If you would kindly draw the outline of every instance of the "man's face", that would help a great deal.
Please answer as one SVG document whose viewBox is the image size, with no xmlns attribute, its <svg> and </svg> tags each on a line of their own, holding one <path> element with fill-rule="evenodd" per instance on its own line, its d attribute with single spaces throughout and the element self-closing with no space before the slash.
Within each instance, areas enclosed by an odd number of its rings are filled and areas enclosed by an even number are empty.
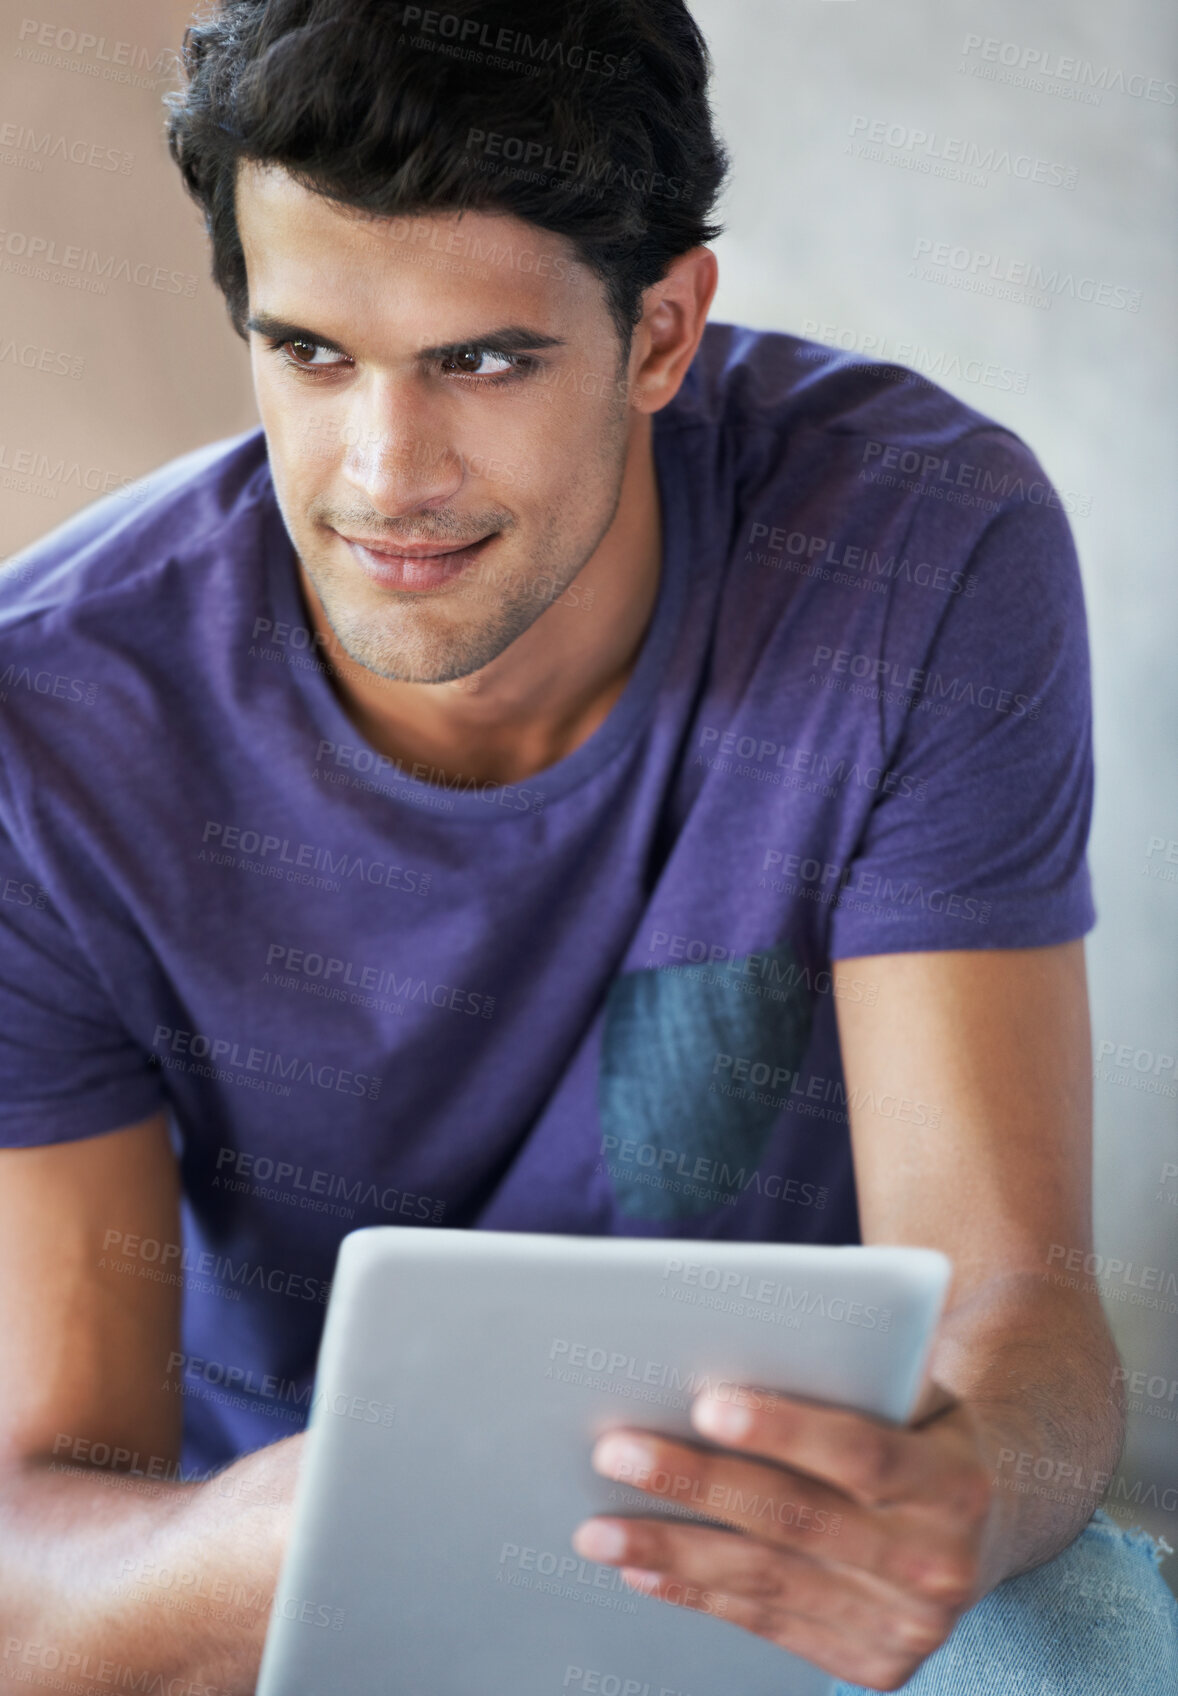
<svg viewBox="0 0 1178 1696">
<path fill-rule="evenodd" d="M 568 241 L 509 216 L 467 212 L 388 220 L 341 208 L 297 185 L 284 172 L 246 165 L 239 171 L 236 206 L 248 277 L 253 375 L 278 499 L 291 540 L 337 637 L 350 658 L 383 677 L 437 684 L 479 671 L 519 637 L 568 586 L 601 542 L 617 510 L 630 427 L 622 349 L 598 279 L 577 261 Z"/>
</svg>

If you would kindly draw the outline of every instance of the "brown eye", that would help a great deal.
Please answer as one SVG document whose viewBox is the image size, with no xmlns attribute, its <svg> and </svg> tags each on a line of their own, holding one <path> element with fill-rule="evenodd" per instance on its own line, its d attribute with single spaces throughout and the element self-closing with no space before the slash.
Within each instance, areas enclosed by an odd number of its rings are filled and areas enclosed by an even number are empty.
<svg viewBox="0 0 1178 1696">
<path fill-rule="evenodd" d="M 478 374 L 478 369 L 483 357 L 482 351 L 476 348 L 467 348 L 458 352 L 445 362 L 448 368 L 455 369 L 463 374 Z"/>
<path fill-rule="evenodd" d="M 346 357 L 338 354 L 323 345 L 305 337 L 290 338 L 282 346 L 290 362 L 307 369 L 322 369 L 347 364 Z"/>
<path fill-rule="evenodd" d="M 443 362 L 443 367 L 447 372 L 474 377 L 493 377 L 505 375 L 526 365 L 526 361 L 519 355 L 500 353 L 476 346 L 460 349 Z M 485 362 L 492 362 L 491 368 L 487 368 Z"/>
</svg>

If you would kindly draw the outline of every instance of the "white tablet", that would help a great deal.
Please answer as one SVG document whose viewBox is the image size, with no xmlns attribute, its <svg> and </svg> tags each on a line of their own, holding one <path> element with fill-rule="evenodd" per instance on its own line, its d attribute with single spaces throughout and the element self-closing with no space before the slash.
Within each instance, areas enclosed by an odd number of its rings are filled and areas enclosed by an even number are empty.
<svg viewBox="0 0 1178 1696">
<path fill-rule="evenodd" d="M 256 1696 L 826 1696 L 831 1677 L 719 1617 L 669 1605 L 631 1590 L 616 1568 L 581 1559 L 569 1541 L 577 1524 L 596 1512 L 668 1515 L 671 1505 L 597 1475 L 588 1461 L 596 1436 L 613 1425 L 645 1427 L 704 1446 L 686 1411 L 701 1389 L 750 1384 L 903 1421 L 912 1412 L 951 1272 L 949 1260 L 934 1250 L 592 1237 L 381 1226 L 352 1231 L 341 1244 L 319 1357 L 305 1460 L 296 1493 L 292 1531 L 272 1611 Z"/>
</svg>

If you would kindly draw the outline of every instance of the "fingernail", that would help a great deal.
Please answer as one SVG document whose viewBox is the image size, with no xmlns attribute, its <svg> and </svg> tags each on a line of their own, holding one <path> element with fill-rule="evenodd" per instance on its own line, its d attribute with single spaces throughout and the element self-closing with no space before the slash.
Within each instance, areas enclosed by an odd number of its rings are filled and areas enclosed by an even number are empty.
<svg viewBox="0 0 1178 1696">
<path fill-rule="evenodd" d="M 618 1480 L 643 1476 L 651 1470 L 653 1459 L 653 1452 L 650 1446 L 639 1439 L 615 1435 L 607 1435 L 598 1442 L 592 1454 L 592 1463 L 597 1470 Z"/>
<path fill-rule="evenodd" d="M 616 1521 L 598 1519 L 589 1521 L 577 1528 L 572 1538 L 573 1544 L 579 1554 L 588 1559 L 600 1561 L 614 1561 L 620 1558 L 626 1548 L 627 1536 L 625 1529 Z"/>
<path fill-rule="evenodd" d="M 747 1433 L 751 1420 L 749 1409 L 744 1406 L 709 1395 L 697 1399 L 692 1408 L 692 1419 L 700 1430 L 718 1439 L 738 1440 Z"/>
</svg>

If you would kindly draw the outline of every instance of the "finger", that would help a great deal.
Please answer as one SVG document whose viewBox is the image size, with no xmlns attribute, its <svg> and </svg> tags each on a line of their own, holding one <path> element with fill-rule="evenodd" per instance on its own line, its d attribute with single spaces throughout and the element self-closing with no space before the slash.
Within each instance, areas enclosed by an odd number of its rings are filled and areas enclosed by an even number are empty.
<svg viewBox="0 0 1178 1696">
<path fill-rule="evenodd" d="M 703 1435 L 727 1447 L 757 1454 L 823 1481 L 858 1502 L 875 1506 L 900 1501 L 931 1501 L 967 1519 L 983 1516 L 989 1504 L 990 1486 L 968 1413 L 956 1403 L 915 1431 L 861 1414 L 754 1390 L 738 1400 L 702 1395 L 692 1403 L 691 1418 Z"/>
<path fill-rule="evenodd" d="M 847 1515 L 854 1515 L 859 1532 L 870 1537 L 872 1548 L 883 1532 L 866 1510 L 823 1483 L 755 1458 L 746 1458 L 719 1450 L 698 1448 L 644 1431 L 614 1430 L 599 1438 L 590 1460 L 598 1472 L 693 1515 L 718 1520 L 776 1545 L 821 1555 L 824 1543 L 847 1532 Z"/>
<path fill-rule="evenodd" d="M 976 1579 L 972 1532 L 931 1508 L 878 1509 L 854 1501 L 816 1480 L 767 1462 L 713 1449 L 697 1449 L 647 1431 L 613 1430 L 600 1437 L 590 1459 L 600 1472 L 660 1500 L 742 1530 L 772 1546 L 873 1574 L 899 1591 L 949 1601 L 971 1593 Z"/>
<path fill-rule="evenodd" d="M 845 1626 L 789 1611 L 762 1600 L 685 1585 L 670 1575 L 623 1567 L 623 1577 L 646 1595 L 697 1611 L 711 1613 L 810 1662 L 836 1678 L 878 1690 L 895 1690 L 906 1683 L 918 1666 L 949 1634 L 938 1635 L 920 1624 L 895 1616 L 875 1635 L 860 1636 L 849 1632 Z"/>
<path fill-rule="evenodd" d="M 650 1519 L 593 1518 L 575 1531 L 572 1544 L 584 1558 L 658 1574 L 663 1581 L 659 1593 L 664 1600 L 688 1602 L 689 1598 L 667 1589 L 676 1585 L 693 1593 L 691 1604 L 725 1616 L 724 1599 L 737 1597 L 839 1628 L 850 1636 L 903 1649 L 919 1642 L 940 1643 L 952 1628 L 955 1615 L 948 1607 L 916 1595 L 906 1596 L 875 1578 L 850 1568 L 827 1565 L 742 1534 Z"/>
</svg>

